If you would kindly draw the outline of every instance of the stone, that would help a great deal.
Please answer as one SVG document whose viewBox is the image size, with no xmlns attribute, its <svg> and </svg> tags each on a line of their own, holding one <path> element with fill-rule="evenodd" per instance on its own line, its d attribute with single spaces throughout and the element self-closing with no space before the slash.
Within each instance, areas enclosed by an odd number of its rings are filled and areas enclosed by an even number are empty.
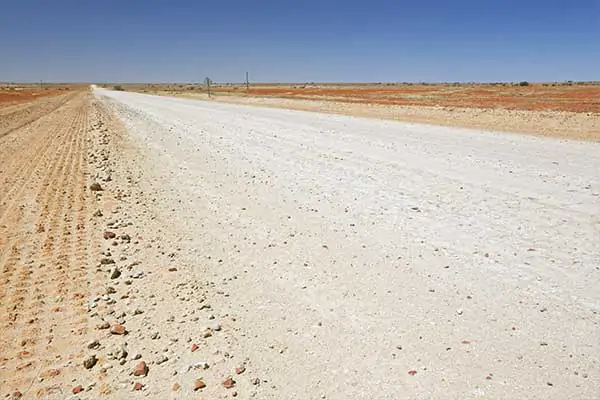
<svg viewBox="0 0 600 400">
<path fill-rule="evenodd" d="M 178 383 L 174 383 L 172 387 L 172 391 L 174 392 L 178 392 L 179 391 L 181 387 Z"/>
<path fill-rule="evenodd" d="M 168 361 L 168 357 L 164 355 L 162 355 L 157 359 L 156 364 L 158 365 L 162 364 Z"/>
<path fill-rule="evenodd" d="M 126 330 L 124 326 L 119 324 L 120 325 L 115 325 L 110 329 L 110 333 L 116 335 L 124 335 L 126 332 Z"/>
<path fill-rule="evenodd" d="M 90 190 L 93 191 L 102 191 L 103 189 L 101 185 L 99 183 L 95 182 L 90 185 Z"/>
<path fill-rule="evenodd" d="M 84 368 L 89 369 L 93 368 L 96 364 L 98 360 L 97 359 L 95 355 L 91 355 L 90 357 L 86 358 L 83 362 L 83 364 Z"/>
<path fill-rule="evenodd" d="M 236 374 L 241 374 L 245 372 L 245 368 L 244 366 L 240 366 L 235 369 Z"/>
<path fill-rule="evenodd" d="M 212 336 L 212 331 L 209 329 L 207 329 L 201 334 L 202 338 L 208 338 Z"/>
<path fill-rule="evenodd" d="M 116 279 L 120 277 L 121 273 L 121 271 L 117 268 L 116 267 L 111 271 L 110 278 L 111 279 Z"/>
<path fill-rule="evenodd" d="M 143 361 L 141 361 L 136 367 L 133 372 L 133 375 L 136 376 L 145 376 L 147 375 L 149 370 L 145 362 Z"/>
<path fill-rule="evenodd" d="M 230 389 L 234 387 L 236 382 L 230 377 L 231 378 L 227 378 L 223 383 L 223 386 L 228 389 Z"/>
<path fill-rule="evenodd" d="M 83 385 L 79 385 L 74 387 L 73 386 L 72 392 L 73 394 L 77 394 L 83 391 L 84 390 L 82 386 Z"/>
<path fill-rule="evenodd" d="M 194 352 L 199 349 L 199 346 L 198 345 L 194 343 L 191 348 L 191 352 Z"/>
<path fill-rule="evenodd" d="M 109 258 L 103 258 L 100 260 L 100 264 L 102 265 L 106 265 L 115 264 L 115 261 L 113 259 Z"/>
<path fill-rule="evenodd" d="M 88 349 L 96 349 L 100 347 L 100 343 L 99 340 L 94 340 L 87 344 Z"/>
<path fill-rule="evenodd" d="M 206 385 L 202 379 L 197 379 L 194 381 L 193 390 L 196 391 L 202 389 L 206 387 Z"/>
<path fill-rule="evenodd" d="M 114 239 L 116 237 L 116 233 L 109 231 L 105 231 L 103 235 L 103 236 L 105 240 Z"/>
<path fill-rule="evenodd" d="M 138 382 L 135 382 L 133 389 L 134 391 L 138 391 L 143 390 L 141 389 L 145 386 L 144 385 Z"/>
<path fill-rule="evenodd" d="M 109 322 L 105 321 L 103 322 L 96 327 L 99 329 L 106 329 L 110 328 L 110 326 Z"/>
</svg>

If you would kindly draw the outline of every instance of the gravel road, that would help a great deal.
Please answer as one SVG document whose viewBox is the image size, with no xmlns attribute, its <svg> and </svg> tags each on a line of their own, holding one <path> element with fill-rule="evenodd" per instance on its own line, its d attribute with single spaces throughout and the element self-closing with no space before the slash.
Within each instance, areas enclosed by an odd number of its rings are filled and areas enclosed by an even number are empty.
<svg viewBox="0 0 600 400">
<path fill-rule="evenodd" d="M 145 167 L 142 183 L 157 194 L 154 202 L 160 217 L 185 237 L 179 245 L 193 252 L 196 261 L 195 274 L 217 290 L 212 304 L 235 319 L 239 331 L 235 339 L 270 390 L 261 393 L 261 398 L 294 399 L 521 399 L 592 399 L 600 390 L 600 144 L 429 126 L 408 123 L 161 97 L 96 89 L 96 96 L 120 117 L 143 157 L 134 161 Z"/>
</svg>

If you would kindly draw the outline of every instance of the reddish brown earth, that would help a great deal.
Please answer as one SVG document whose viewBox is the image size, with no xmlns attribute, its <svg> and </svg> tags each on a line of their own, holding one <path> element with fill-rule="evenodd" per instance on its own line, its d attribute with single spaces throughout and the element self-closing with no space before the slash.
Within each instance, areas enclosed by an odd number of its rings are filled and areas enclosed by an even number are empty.
<svg viewBox="0 0 600 400">
<path fill-rule="evenodd" d="M 304 86 L 274 86 L 252 87 L 247 94 L 251 96 L 264 96 L 307 99 L 329 99 L 354 103 L 400 105 L 434 106 L 472 108 L 497 108 L 515 110 L 584 112 L 600 112 L 600 85 L 563 85 L 555 86 L 540 84 L 525 86 L 475 85 L 455 85 L 396 85 L 388 87 L 382 86 Z M 244 93 L 246 89 L 237 87 L 219 87 L 214 90 L 218 93 Z"/>
<path fill-rule="evenodd" d="M 30 88 L 0 88 L 0 107 L 3 107 L 16 104 L 28 102 L 44 97 L 50 96 L 54 96 L 65 93 L 65 91 L 72 90 L 66 87 L 56 88 Z"/>
</svg>

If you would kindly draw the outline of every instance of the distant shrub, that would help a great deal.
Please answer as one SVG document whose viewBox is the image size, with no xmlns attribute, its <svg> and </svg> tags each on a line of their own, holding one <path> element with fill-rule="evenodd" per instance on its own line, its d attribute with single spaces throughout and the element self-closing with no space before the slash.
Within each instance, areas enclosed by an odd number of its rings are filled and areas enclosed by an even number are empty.
<svg viewBox="0 0 600 400">
<path fill-rule="evenodd" d="M 525 87 L 523 86 L 528 86 L 530 85 L 529 82 L 525 81 L 521 81 L 519 84 L 519 86 Z"/>
<path fill-rule="evenodd" d="M 125 89 L 120 85 L 115 85 L 114 87 L 113 85 L 113 90 L 120 91 L 124 91 Z"/>
</svg>

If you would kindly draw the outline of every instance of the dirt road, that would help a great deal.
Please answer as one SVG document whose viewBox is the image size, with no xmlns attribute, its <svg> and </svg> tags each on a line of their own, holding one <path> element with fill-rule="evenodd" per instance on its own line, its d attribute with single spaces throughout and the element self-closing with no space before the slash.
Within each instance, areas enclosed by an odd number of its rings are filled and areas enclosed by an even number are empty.
<svg viewBox="0 0 600 400">
<path fill-rule="evenodd" d="M 600 266 L 600 146 L 595 144 L 275 109 L 266 109 L 98 90 L 103 105 L 120 117 L 139 153 L 122 161 L 138 172 L 139 184 L 165 228 L 159 236 L 173 238 L 178 262 L 189 266 L 189 273 L 212 291 L 211 306 L 217 308 L 235 358 L 241 357 L 261 385 L 239 388 L 242 398 L 258 393 L 258 398 L 335 399 L 459 398 L 464 399 L 592 399 L 600 392 Z M 164 315 L 177 308 L 164 303 Z"/>
<path fill-rule="evenodd" d="M 598 144 L 435 127 L 423 125 L 96 90 L 72 92 L 0 109 L 0 396 L 11 399 L 236 398 L 281 399 L 507 399 L 592 399 L 600 390 L 600 252 L 600 148 Z"/>
</svg>

